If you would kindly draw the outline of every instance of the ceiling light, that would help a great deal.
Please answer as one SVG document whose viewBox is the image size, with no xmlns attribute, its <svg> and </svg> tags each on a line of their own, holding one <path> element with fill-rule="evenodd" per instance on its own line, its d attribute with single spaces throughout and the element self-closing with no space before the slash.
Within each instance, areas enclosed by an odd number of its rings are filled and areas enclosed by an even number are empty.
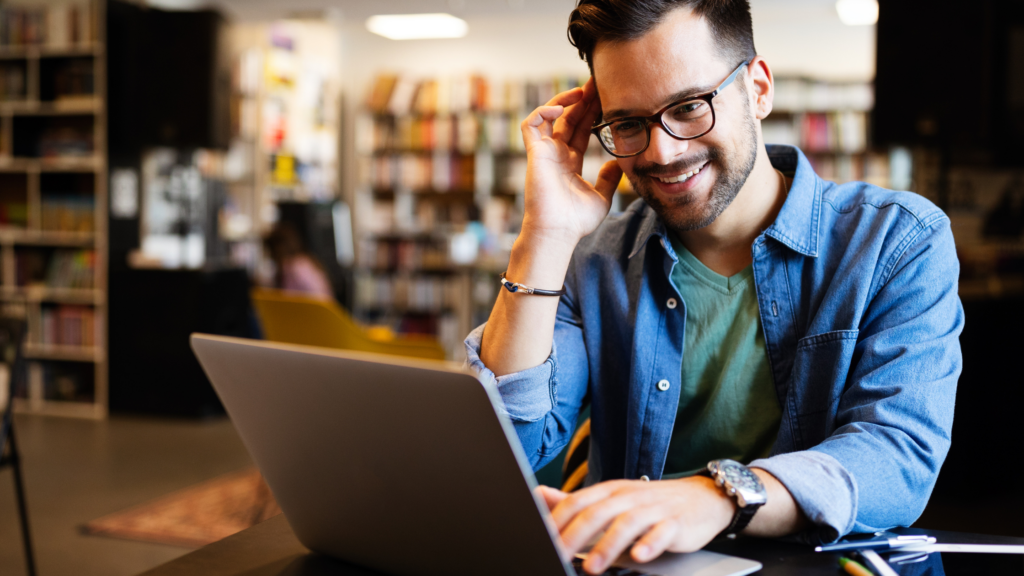
<svg viewBox="0 0 1024 576">
<path fill-rule="evenodd" d="M 369 31 L 393 40 L 427 39 L 434 38 L 459 38 L 465 36 L 468 31 L 468 25 L 464 20 L 445 13 L 428 13 L 426 14 L 382 15 L 371 16 L 366 22 L 366 26 Z"/>
<path fill-rule="evenodd" d="M 877 0 L 837 0 L 836 5 L 836 9 L 843 24 L 850 26 L 873 25 L 877 22 L 879 9 Z"/>
</svg>

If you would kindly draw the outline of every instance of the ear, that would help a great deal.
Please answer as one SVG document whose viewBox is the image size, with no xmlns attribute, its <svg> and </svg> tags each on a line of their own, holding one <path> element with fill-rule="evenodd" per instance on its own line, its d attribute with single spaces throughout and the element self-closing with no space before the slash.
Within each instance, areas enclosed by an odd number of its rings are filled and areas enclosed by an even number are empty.
<svg viewBox="0 0 1024 576">
<path fill-rule="evenodd" d="M 757 55 L 748 66 L 748 91 L 752 99 L 753 110 L 757 119 L 762 120 L 768 116 L 772 110 L 774 94 L 774 81 L 771 69 L 765 60 Z"/>
</svg>

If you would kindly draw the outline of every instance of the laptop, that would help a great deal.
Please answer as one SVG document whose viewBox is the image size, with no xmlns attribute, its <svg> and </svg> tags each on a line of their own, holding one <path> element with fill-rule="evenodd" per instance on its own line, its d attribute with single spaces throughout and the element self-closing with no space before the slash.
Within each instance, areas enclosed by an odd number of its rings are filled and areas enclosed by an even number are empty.
<svg viewBox="0 0 1024 576">
<path fill-rule="evenodd" d="M 578 560 L 563 562 L 558 534 L 544 503 L 534 492 L 536 482 L 512 424 L 501 408 L 501 397 L 462 367 L 449 363 L 232 338 L 192 334 L 191 346 L 300 542 L 313 551 L 394 576 L 463 576 L 496 575 L 571 576 L 582 572 Z M 758 562 L 705 551 L 688 554 L 668 554 L 653 563 L 638 565 L 625 560 L 613 574 L 653 574 L 661 576 L 738 576 L 760 570 Z"/>
</svg>

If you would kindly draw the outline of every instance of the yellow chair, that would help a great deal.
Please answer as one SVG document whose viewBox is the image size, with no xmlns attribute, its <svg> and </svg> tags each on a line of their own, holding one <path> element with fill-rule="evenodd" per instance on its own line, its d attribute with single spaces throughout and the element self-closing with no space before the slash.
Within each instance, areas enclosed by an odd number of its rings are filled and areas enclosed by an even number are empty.
<svg viewBox="0 0 1024 576">
<path fill-rule="evenodd" d="M 388 330 L 365 329 L 355 322 L 336 302 L 314 299 L 295 293 L 264 289 L 254 289 L 250 295 L 261 322 L 265 338 L 272 341 L 419 358 L 445 360 L 445 350 L 434 338 L 424 336 L 396 336 Z"/>
</svg>

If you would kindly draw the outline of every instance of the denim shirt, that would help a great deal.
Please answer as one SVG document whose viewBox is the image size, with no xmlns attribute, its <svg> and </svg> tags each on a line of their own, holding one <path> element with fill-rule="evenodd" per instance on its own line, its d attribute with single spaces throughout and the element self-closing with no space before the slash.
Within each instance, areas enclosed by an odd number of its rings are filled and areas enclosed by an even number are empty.
<svg viewBox="0 0 1024 576">
<path fill-rule="evenodd" d="M 849 532 L 866 532 L 912 524 L 924 509 L 950 444 L 955 391 L 963 362 L 958 339 L 965 319 L 957 292 L 959 267 L 948 218 L 928 200 L 911 193 L 891 191 L 860 182 L 840 185 L 819 179 L 801 151 L 788 146 L 767 146 L 772 165 L 794 179 L 778 218 L 752 244 L 754 279 L 770 365 L 783 416 L 771 456 L 749 463 L 770 472 L 786 487 L 815 528 L 798 537 L 811 542 L 830 542 Z M 670 279 L 678 258 L 655 211 L 639 200 L 621 214 L 610 216 L 577 246 L 564 282 L 567 292 L 560 301 L 550 357 L 539 366 L 497 378 L 478 358 L 484 324 L 466 339 L 468 362 L 483 382 L 496 387 L 535 470 L 557 456 L 570 440 L 581 407 L 590 402 L 592 423 L 588 484 L 611 479 L 661 478 L 677 412 L 685 323 L 685 301 L 672 308 L 667 302 L 680 298 Z"/>
</svg>

